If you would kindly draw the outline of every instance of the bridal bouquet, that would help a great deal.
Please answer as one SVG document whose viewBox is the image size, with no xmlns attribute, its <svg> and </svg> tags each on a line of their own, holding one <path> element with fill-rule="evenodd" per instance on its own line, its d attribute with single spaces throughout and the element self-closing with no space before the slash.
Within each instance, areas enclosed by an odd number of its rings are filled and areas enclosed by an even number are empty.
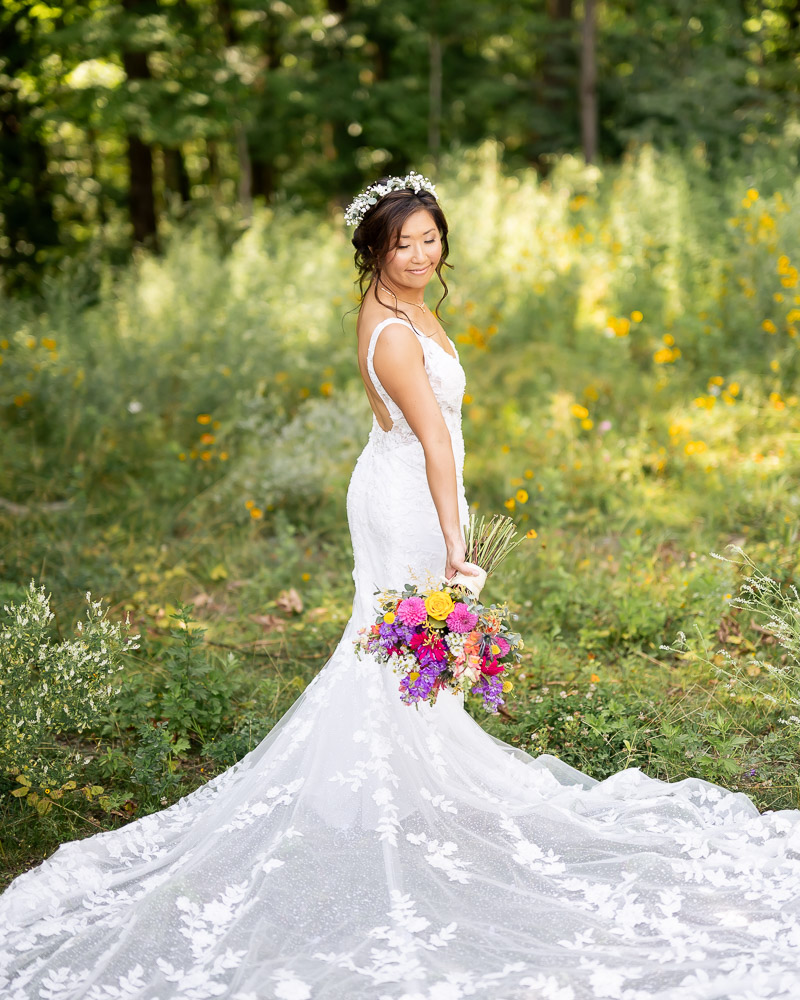
<svg viewBox="0 0 800 1000">
<path fill-rule="evenodd" d="M 514 686 L 505 673 L 520 662 L 524 639 L 510 628 L 510 621 L 516 617 L 505 604 L 487 606 L 478 600 L 487 576 L 526 536 L 517 537 L 513 519 L 497 515 L 487 524 L 471 517 L 466 534 L 466 560 L 481 571 L 477 577 L 458 573 L 449 581 L 443 578 L 440 586 L 422 590 L 409 583 L 401 591 L 378 591 L 379 615 L 370 629 L 362 629 L 355 643 L 357 655 L 367 652 L 391 665 L 401 678 L 399 687 L 401 698 L 406 704 L 435 703 L 439 691 L 446 688 L 453 692 L 463 691 L 482 696 L 484 709 L 495 714 L 504 703 L 503 696 Z"/>
</svg>

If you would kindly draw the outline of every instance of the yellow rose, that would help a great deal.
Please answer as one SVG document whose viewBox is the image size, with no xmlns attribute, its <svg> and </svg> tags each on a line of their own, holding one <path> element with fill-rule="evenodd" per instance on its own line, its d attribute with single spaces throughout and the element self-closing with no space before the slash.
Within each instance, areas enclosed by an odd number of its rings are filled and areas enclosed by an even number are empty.
<svg viewBox="0 0 800 1000">
<path fill-rule="evenodd" d="M 437 591 L 428 596 L 425 600 L 425 606 L 428 613 L 432 618 L 439 620 L 444 620 L 454 610 L 454 603 L 451 596 L 447 592 Z"/>
</svg>

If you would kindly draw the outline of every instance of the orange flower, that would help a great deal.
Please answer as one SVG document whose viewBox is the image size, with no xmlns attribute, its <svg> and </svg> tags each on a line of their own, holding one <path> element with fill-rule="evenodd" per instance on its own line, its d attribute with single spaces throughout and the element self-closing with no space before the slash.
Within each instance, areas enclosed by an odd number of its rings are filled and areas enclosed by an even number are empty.
<svg viewBox="0 0 800 1000">
<path fill-rule="evenodd" d="M 502 626 L 502 619 L 497 613 L 491 610 L 485 610 L 482 615 L 482 619 L 485 625 L 485 629 L 490 635 L 498 632 Z"/>
</svg>

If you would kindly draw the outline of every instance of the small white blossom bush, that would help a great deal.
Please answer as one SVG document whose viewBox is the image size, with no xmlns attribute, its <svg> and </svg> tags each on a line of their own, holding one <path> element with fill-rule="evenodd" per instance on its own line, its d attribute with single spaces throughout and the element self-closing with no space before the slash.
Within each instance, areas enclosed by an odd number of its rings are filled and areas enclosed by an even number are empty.
<svg viewBox="0 0 800 1000">
<path fill-rule="evenodd" d="M 124 654 L 138 647 L 138 635 L 129 635 L 124 624 L 109 621 L 100 601 L 93 602 L 88 591 L 86 619 L 76 623 L 74 639 L 53 640 L 51 626 L 54 616 L 44 589 L 32 581 L 23 602 L 4 606 L 6 616 L 0 627 L 0 771 L 10 775 L 24 772 L 28 784 L 44 784 L 71 778 L 79 756 L 55 739 L 60 734 L 79 733 L 91 728 L 102 715 L 109 702 L 119 691 L 114 677 L 124 664 Z"/>
</svg>

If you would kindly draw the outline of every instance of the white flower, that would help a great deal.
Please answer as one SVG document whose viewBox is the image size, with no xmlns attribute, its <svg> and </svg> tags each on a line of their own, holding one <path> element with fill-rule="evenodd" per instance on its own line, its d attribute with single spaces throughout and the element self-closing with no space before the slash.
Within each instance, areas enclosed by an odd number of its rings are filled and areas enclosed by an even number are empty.
<svg viewBox="0 0 800 1000">
<path fill-rule="evenodd" d="M 378 202 L 380 198 L 392 191 L 409 189 L 419 193 L 422 189 L 436 197 L 435 187 L 430 180 L 412 169 L 405 177 L 393 176 L 383 183 L 375 183 L 368 186 L 365 190 L 355 197 L 345 211 L 344 217 L 347 225 L 357 227 L 369 209 Z"/>
</svg>

